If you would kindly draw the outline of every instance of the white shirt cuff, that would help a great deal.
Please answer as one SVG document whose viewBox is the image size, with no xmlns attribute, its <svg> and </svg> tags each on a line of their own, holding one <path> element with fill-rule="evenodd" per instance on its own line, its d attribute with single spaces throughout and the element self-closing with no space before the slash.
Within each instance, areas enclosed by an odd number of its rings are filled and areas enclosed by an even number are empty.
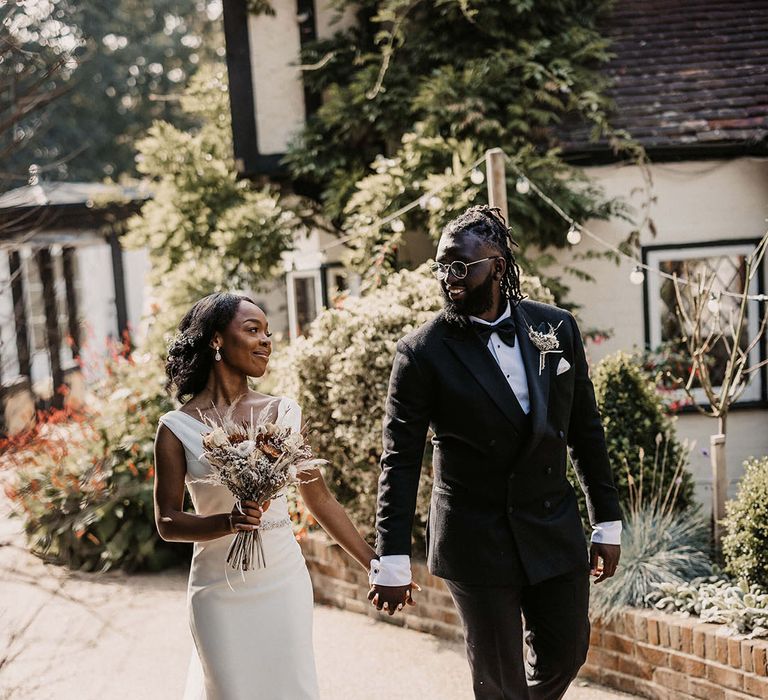
<svg viewBox="0 0 768 700">
<path fill-rule="evenodd" d="M 598 543 L 616 545 L 621 545 L 622 521 L 609 521 L 607 522 L 597 523 L 593 528 L 591 539 L 592 543 Z"/>
<path fill-rule="evenodd" d="M 386 555 L 377 560 L 372 560 L 369 581 L 370 585 L 395 586 L 402 586 L 409 585 L 412 580 L 411 576 L 410 557 L 407 555 Z"/>
</svg>

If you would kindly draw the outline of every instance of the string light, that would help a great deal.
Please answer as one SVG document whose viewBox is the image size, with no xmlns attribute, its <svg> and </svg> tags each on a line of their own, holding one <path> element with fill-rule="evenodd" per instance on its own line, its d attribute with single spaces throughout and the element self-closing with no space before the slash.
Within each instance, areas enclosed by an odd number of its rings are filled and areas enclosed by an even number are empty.
<svg viewBox="0 0 768 700">
<path fill-rule="evenodd" d="M 718 297 L 711 291 L 710 297 L 707 303 L 707 307 L 709 311 L 713 314 L 718 314 L 720 310 L 720 302 Z"/>
<path fill-rule="evenodd" d="M 635 285 L 639 285 L 643 283 L 645 278 L 645 274 L 640 266 L 635 266 L 629 277 L 631 283 Z"/>
<path fill-rule="evenodd" d="M 650 272 L 660 277 L 688 286 L 695 286 L 695 282 L 690 280 L 673 275 L 643 263 L 592 232 L 583 225 L 579 224 L 537 186 L 534 182 L 530 181 L 512 159 L 505 154 L 506 161 L 519 176 L 518 181 L 525 180 L 529 187 L 553 210 L 563 219 L 572 226 L 578 226 L 581 232 L 622 258 L 634 264 L 634 269 L 629 278 L 636 284 L 641 284 L 644 280 L 644 271 Z M 768 302 L 768 294 L 763 293 L 748 295 L 724 290 L 719 293 L 719 297 L 745 298 L 751 301 Z M 767 233 L 758 245 L 756 251 L 766 244 Z"/>
<path fill-rule="evenodd" d="M 633 284 L 642 284 L 645 279 L 645 271 L 684 285 L 694 285 L 692 281 L 668 273 L 643 263 L 597 235 L 571 217 L 533 182 L 524 173 L 510 157 L 505 154 L 505 158 L 510 167 L 518 176 L 515 186 L 516 191 L 521 194 L 527 194 L 531 189 L 570 226 L 567 236 L 568 242 L 572 245 L 577 245 L 585 235 L 634 265 L 630 278 Z M 393 231 L 398 233 L 406 229 L 400 217 L 417 207 L 428 209 L 438 203 L 437 209 L 443 205 L 442 199 L 435 196 L 442 190 L 469 176 L 473 184 L 480 184 L 484 178 L 479 166 L 485 161 L 485 154 L 469 165 L 453 182 L 447 182 L 405 205 L 396 211 L 379 220 L 376 225 L 382 227 L 390 224 Z M 332 248 L 362 237 L 364 233 L 354 232 L 340 237 L 315 251 L 299 253 L 297 256 L 322 253 Z M 745 295 L 747 300 L 762 302 L 768 302 L 768 294 Z M 741 294 L 724 290 L 719 293 L 717 301 L 719 306 L 719 297 L 743 298 Z M 417 190 L 421 185 L 421 181 L 414 181 L 410 185 Z"/>
<path fill-rule="evenodd" d="M 427 208 L 431 211 L 436 211 L 440 210 L 443 206 L 443 201 L 438 195 L 432 195 L 427 201 Z"/>
<path fill-rule="evenodd" d="M 569 229 L 566 237 L 568 242 L 572 245 L 578 245 L 582 239 L 581 234 L 576 224 L 572 224 Z"/>
</svg>

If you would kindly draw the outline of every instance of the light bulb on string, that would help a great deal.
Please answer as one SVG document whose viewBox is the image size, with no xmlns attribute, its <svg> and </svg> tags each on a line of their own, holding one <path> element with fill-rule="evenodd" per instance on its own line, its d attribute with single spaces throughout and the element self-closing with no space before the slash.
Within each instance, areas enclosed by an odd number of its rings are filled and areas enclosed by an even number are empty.
<svg viewBox="0 0 768 700">
<path fill-rule="evenodd" d="M 401 219 L 397 218 L 392 220 L 390 224 L 392 231 L 396 233 L 402 233 L 405 229 L 405 225 Z"/>
<path fill-rule="evenodd" d="M 470 180 L 473 184 L 478 185 L 482 184 L 485 179 L 483 172 L 477 168 L 474 168 L 470 174 Z"/>
<path fill-rule="evenodd" d="M 436 211 L 442 208 L 443 204 L 443 200 L 439 196 L 435 195 L 428 199 L 426 207 L 431 211 Z"/>
<path fill-rule="evenodd" d="M 426 195 L 423 196 L 418 199 L 419 207 L 422 209 L 426 209 L 427 205 L 428 199 Z"/>
<path fill-rule="evenodd" d="M 576 224 L 575 223 L 570 226 L 566 237 L 568 242 L 572 245 L 576 245 L 580 243 L 582 236 Z"/>
<path fill-rule="evenodd" d="M 527 178 L 521 176 L 517 180 L 515 186 L 516 190 L 519 194 L 523 195 L 527 194 L 530 190 L 530 183 Z"/>
<path fill-rule="evenodd" d="M 630 274 L 629 278 L 631 283 L 637 285 L 642 284 L 645 278 L 644 272 L 640 266 L 636 266 Z"/>
<path fill-rule="evenodd" d="M 710 297 L 707 303 L 707 307 L 709 311 L 713 314 L 718 314 L 720 310 L 720 302 L 718 297 L 714 293 L 710 293 Z"/>
</svg>

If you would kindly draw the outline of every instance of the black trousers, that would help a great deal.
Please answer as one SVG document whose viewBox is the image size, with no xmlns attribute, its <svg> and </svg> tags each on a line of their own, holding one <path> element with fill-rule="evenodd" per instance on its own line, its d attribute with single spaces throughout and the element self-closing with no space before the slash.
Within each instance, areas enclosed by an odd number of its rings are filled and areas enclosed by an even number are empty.
<svg viewBox="0 0 768 700">
<path fill-rule="evenodd" d="M 560 700 L 585 661 L 589 645 L 590 627 L 588 616 L 589 594 L 589 574 L 586 568 L 534 584 L 500 586 L 467 584 L 446 580 L 462 621 L 476 700 Z M 524 637 L 526 645 L 525 659 L 523 648 Z"/>
</svg>

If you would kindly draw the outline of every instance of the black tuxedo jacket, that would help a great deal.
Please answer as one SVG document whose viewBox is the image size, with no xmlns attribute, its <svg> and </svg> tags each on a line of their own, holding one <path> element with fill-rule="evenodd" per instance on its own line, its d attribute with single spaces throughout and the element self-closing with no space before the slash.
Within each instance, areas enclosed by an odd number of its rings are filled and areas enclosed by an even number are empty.
<svg viewBox="0 0 768 700">
<path fill-rule="evenodd" d="M 434 481 L 427 528 L 427 563 L 432 574 L 458 582 L 500 584 L 541 581 L 588 565 L 587 549 L 575 493 L 566 478 L 567 447 L 571 448 L 578 477 L 585 492 L 591 523 L 622 519 L 581 336 L 571 313 L 553 306 L 525 299 L 511 309 L 528 381 L 531 411 L 526 417 L 492 354 L 471 328 L 448 322 L 442 313 L 399 341 L 390 379 L 384 423 L 377 520 L 377 550 L 379 555 L 411 554 L 411 533 L 422 460 L 428 428 L 432 429 Z M 544 370 L 539 374 L 539 351 L 528 337 L 527 327 L 537 328 L 543 323 L 556 327 L 561 353 L 547 354 Z M 571 365 L 567 372 L 555 373 L 561 357 Z"/>
</svg>

